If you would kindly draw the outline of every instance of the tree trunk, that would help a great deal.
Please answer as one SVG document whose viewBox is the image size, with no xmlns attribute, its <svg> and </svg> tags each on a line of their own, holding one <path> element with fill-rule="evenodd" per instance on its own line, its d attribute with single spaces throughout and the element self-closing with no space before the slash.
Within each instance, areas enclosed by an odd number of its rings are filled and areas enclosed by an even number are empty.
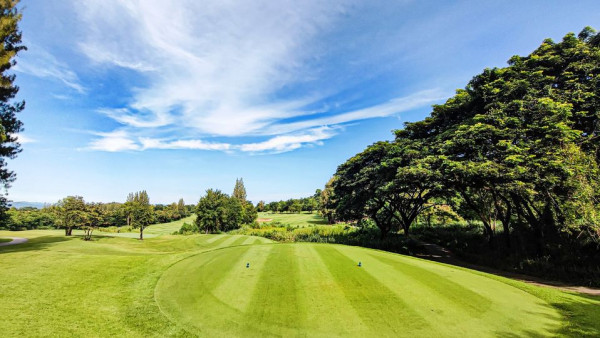
<svg viewBox="0 0 600 338">
<path fill-rule="evenodd" d="M 140 227 L 140 236 L 139 240 L 143 240 L 143 233 L 144 227 L 142 224 Z"/>
</svg>

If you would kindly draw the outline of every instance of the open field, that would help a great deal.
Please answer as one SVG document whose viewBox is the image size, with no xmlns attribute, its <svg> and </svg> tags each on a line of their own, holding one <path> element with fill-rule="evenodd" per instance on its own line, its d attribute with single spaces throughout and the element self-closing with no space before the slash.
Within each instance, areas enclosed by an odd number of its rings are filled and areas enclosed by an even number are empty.
<svg viewBox="0 0 600 338">
<path fill-rule="evenodd" d="M 469 270 L 384 252 L 349 246 L 301 243 L 291 244 L 272 244 L 268 239 L 246 236 L 219 235 L 161 236 L 142 241 L 116 237 L 100 237 L 88 243 L 77 237 L 66 238 L 55 231 L 21 231 L 18 236 L 30 238 L 28 243 L 0 248 L 0 313 L 4 336 L 37 336 L 57 334 L 71 336 L 183 336 L 202 335 L 245 336 L 283 335 L 338 336 L 404 336 L 427 335 L 450 336 L 600 335 L 600 299 L 545 289 Z M 11 236 L 15 233 L 1 231 L 0 236 Z"/>
<path fill-rule="evenodd" d="M 306 212 L 298 213 L 282 213 L 260 212 L 258 216 L 260 220 L 261 219 L 271 219 L 271 221 L 263 222 L 263 224 L 268 224 L 274 222 L 280 222 L 284 226 L 289 225 L 293 227 L 305 227 L 319 225 L 326 225 L 327 221 L 316 212 L 310 213 Z"/>
</svg>

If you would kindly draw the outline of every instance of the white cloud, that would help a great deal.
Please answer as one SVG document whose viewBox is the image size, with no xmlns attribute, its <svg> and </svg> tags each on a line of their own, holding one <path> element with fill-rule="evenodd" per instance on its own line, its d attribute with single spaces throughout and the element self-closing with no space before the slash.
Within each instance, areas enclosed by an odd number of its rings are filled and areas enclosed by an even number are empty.
<svg viewBox="0 0 600 338">
<path fill-rule="evenodd" d="M 38 141 L 34 139 L 29 137 L 22 134 L 20 134 L 16 135 L 17 138 L 17 142 L 21 144 L 25 144 L 34 143 Z"/>
<path fill-rule="evenodd" d="M 66 64 L 57 60 L 54 56 L 40 47 L 27 42 L 28 50 L 22 53 L 14 70 L 41 78 L 49 78 L 58 81 L 82 94 L 86 92 L 85 88 L 81 83 L 76 73 Z"/>
<path fill-rule="evenodd" d="M 142 145 L 142 149 L 183 149 L 206 150 L 215 150 L 226 151 L 231 149 L 232 147 L 229 143 L 213 143 L 205 142 L 201 140 L 185 140 L 167 141 L 158 139 L 144 138 L 139 138 Z"/>
<path fill-rule="evenodd" d="M 278 153 L 285 152 L 297 149 L 307 144 L 315 144 L 320 145 L 323 140 L 328 139 L 336 135 L 336 128 L 326 127 L 321 127 L 319 128 L 311 129 L 299 134 L 277 136 L 263 142 L 246 144 L 239 145 L 239 149 L 244 152 L 267 152 Z"/>
<path fill-rule="evenodd" d="M 125 151 L 136 150 L 140 150 L 141 148 L 130 136 L 126 131 L 122 130 L 117 130 L 117 131 L 106 133 L 96 133 L 100 138 L 93 140 L 89 146 L 89 149 L 94 150 L 107 151 L 112 152 Z"/>
<path fill-rule="evenodd" d="M 400 97 L 392 99 L 385 103 L 361 109 L 321 118 L 312 119 L 291 123 L 282 123 L 271 126 L 264 131 L 266 134 L 287 133 L 293 131 L 325 125 L 335 125 L 372 118 L 385 117 L 390 116 L 413 109 L 429 105 L 448 96 L 441 91 L 436 89 L 423 91 L 404 97 Z"/>
<path fill-rule="evenodd" d="M 322 141 L 330 138 L 336 135 L 338 127 L 328 127 L 324 126 L 293 134 L 276 136 L 261 142 L 233 145 L 228 143 L 212 142 L 207 142 L 199 139 L 179 140 L 172 140 L 143 137 L 135 137 L 131 135 L 125 130 L 119 130 L 114 132 L 104 133 L 93 133 L 100 137 L 92 141 L 89 150 L 95 150 L 112 152 L 121 151 L 139 151 L 153 149 L 182 149 L 220 151 L 237 151 L 253 153 L 281 153 L 297 149 L 307 144 L 321 145 Z"/>
<path fill-rule="evenodd" d="M 335 135 L 335 126 L 362 119 L 388 116 L 432 103 L 442 97 L 438 91 L 424 91 L 362 109 L 335 114 L 313 107 L 328 106 L 321 102 L 344 88 L 330 88 L 328 92 L 302 90 L 294 93 L 295 88 L 319 78 L 318 58 L 328 49 L 325 43 L 314 43 L 345 17 L 352 0 L 323 1 L 313 0 L 302 1 L 284 0 L 231 1 L 213 0 L 202 1 L 182 0 L 175 3 L 159 0 L 138 0 L 125 2 L 116 0 L 94 1 L 73 1 L 81 23 L 83 37 L 78 48 L 95 64 L 123 68 L 137 72 L 145 79 L 145 84 L 132 90 L 129 104 L 98 110 L 121 125 L 118 130 L 93 141 L 90 148 L 99 150 L 192 149 L 253 152 L 277 152 L 293 150 L 307 144 L 316 144 Z M 213 136 L 230 137 L 262 136 L 270 138 L 260 142 L 245 144 L 207 142 Z"/>
</svg>

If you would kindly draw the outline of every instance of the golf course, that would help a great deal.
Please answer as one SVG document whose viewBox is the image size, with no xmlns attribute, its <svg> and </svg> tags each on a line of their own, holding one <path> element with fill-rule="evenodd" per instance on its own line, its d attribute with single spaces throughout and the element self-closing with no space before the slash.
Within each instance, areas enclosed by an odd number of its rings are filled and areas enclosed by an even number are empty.
<svg viewBox="0 0 600 338">
<path fill-rule="evenodd" d="M 92 241 L 83 241 L 77 231 L 70 237 L 63 236 L 60 231 L 40 230 L 17 232 L 28 242 L 0 248 L 2 267 L 0 271 L 0 312 L 4 336 L 42 336 L 58 334 L 72 336 L 424 336 L 518 336 L 595 335 L 600 332 L 598 322 L 600 299 L 530 285 L 483 273 L 411 257 L 358 247 L 315 243 L 276 243 L 261 237 L 220 234 L 181 236 L 162 234 L 170 229 L 166 224 L 148 226 L 148 232 L 155 236 L 142 241 L 129 237 L 97 235 Z M 0 237 L 15 236 L 15 232 L 1 231 Z"/>
</svg>

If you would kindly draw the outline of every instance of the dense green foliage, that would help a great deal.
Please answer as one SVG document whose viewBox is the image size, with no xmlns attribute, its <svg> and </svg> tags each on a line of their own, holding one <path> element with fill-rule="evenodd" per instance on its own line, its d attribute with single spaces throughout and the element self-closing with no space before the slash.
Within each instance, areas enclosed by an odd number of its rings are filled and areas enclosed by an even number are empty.
<svg viewBox="0 0 600 338">
<path fill-rule="evenodd" d="M 23 123 L 15 116 L 25 108 L 25 101 L 15 102 L 13 101 L 20 89 L 14 84 L 16 76 L 11 72 L 11 68 L 17 64 L 15 58 L 19 52 L 27 48 L 22 45 L 21 34 L 18 24 L 21 19 L 21 13 L 17 9 L 18 0 L 1 0 L 0 5 L 0 123 L 0 186 L 7 190 L 16 177 L 15 173 L 7 168 L 7 159 L 14 159 L 21 150 L 17 135 L 23 128 Z M 0 192 L 0 221 L 5 221 L 7 205 L 6 192 Z"/>
<path fill-rule="evenodd" d="M 350 221 L 368 217 L 376 223 L 383 235 L 401 228 L 406 236 L 411 226 L 429 210 L 444 205 L 455 216 L 479 221 L 484 228 L 483 235 L 492 251 L 498 248 L 497 227 L 502 225 L 504 255 L 518 257 L 517 261 L 535 257 L 566 266 L 598 266 L 600 255 L 600 36 L 587 27 L 577 36 L 569 34 L 560 42 L 546 41 L 528 57 L 513 56 L 505 68 L 487 69 L 472 79 L 467 86 L 443 104 L 434 106 L 432 114 L 423 121 L 406 124 L 404 129 L 395 131 L 395 141 L 376 143 L 339 166 L 332 183 L 333 191 L 326 206 L 335 210 L 335 218 Z"/>
<path fill-rule="evenodd" d="M 183 199 L 168 205 L 150 205 L 147 195 L 137 193 L 138 197 L 136 202 L 136 194 L 130 194 L 126 203 L 86 203 L 82 197 L 70 196 L 63 199 L 56 204 L 47 206 L 41 209 L 30 207 L 18 209 L 10 208 L 7 213 L 9 217 L 0 228 L 12 230 L 25 230 L 59 228 L 65 229 L 65 234 L 69 236 L 73 229 L 85 229 L 89 234 L 88 239 L 91 238 L 91 233 L 98 228 L 105 232 L 126 232 L 141 228 L 141 220 L 145 228 L 148 224 L 173 222 L 190 216 L 192 207 L 185 205 Z M 148 204 L 139 202 L 141 196 L 142 201 L 146 200 Z M 176 229 L 167 233 L 171 233 L 182 225 L 178 225 Z"/>
<path fill-rule="evenodd" d="M 196 207 L 196 218 L 195 223 L 198 231 L 209 233 L 215 233 L 237 229 L 243 224 L 251 224 L 255 222 L 258 216 L 258 212 L 251 202 L 246 199 L 246 191 L 242 179 L 237 179 L 232 196 L 227 195 L 219 190 L 208 189 L 205 194 L 199 201 Z M 186 233 L 191 231 L 190 227 L 180 230 L 181 233 Z"/>
<path fill-rule="evenodd" d="M 314 195 L 309 197 L 297 199 L 291 199 L 278 201 L 274 201 L 266 204 L 262 201 L 257 204 L 257 209 L 261 212 L 278 212 L 282 213 L 286 212 L 290 213 L 311 212 L 317 211 L 319 208 L 319 200 L 320 190 Z"/>
</svg>

